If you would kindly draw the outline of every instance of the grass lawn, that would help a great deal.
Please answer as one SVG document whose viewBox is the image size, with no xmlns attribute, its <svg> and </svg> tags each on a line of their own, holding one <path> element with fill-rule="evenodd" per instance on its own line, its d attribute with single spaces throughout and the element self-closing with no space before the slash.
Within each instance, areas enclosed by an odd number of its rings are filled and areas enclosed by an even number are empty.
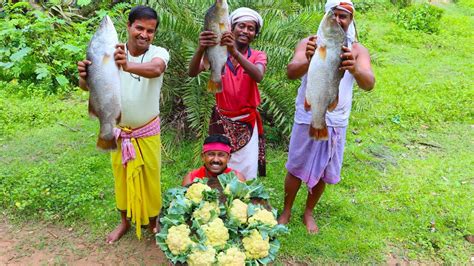
<svg viewBox="0 0 474 266">
<path fill-rule="evenodd" d="M 315 211 L 321 233 L 315 236 L 308 235 L 301 221 L 306 192 L 302 187 L 295 203 L 292 220 L 289 225 L 291 234 L 281 238 L 280 261 L 288 260 L 337 263 L 385 263 L 390 255 L 412 261 L 425 262 L 469 263 L 474 255 L 474 247 L 463 236 L 474 234 L 474 154 L 473 87 L 474 65 L 472 61 L 474 28 L 473 7 L 460 0 L 459 5 L 443 6 L 444 12 L 439 33 L 434 35 L 404 30 L 395 24 L 390 12 L 384 14 L 368 13 L 359 19 L 364 38 L 361 42 L 369 48 L 373 57 L 377 82 L 375 90 L 369 93 L 355 89 L 353 110 L 349 127 L 341 183 L 328 187 Z M 79 91 L 66 96 L 26 97 L 12 91 L 13 83 L 0 90 L 0 203 L 6 216 L 18 222 L 36 219 L 84 229 L 84 236 L 95 239 L 102 236 L 116 225 L 118 218 L 114 203 L 113 181 L 108 154 L 96 152 L 97 122 L 87 119 L 87 94 Z M 178 185 L 185 173 L 195 166 L 192 148 L 196 145 L 191 141 L 176 142 L 172 132 L 165 132 L 162 177 L 164 190 Z M 271 203 L 281 211 L 283 203 L 283 183 L 285 174 L 286 146 L 273 144 L 268 151 L 268 176 L 263 180 L 272 195 Z"/>
</svg>

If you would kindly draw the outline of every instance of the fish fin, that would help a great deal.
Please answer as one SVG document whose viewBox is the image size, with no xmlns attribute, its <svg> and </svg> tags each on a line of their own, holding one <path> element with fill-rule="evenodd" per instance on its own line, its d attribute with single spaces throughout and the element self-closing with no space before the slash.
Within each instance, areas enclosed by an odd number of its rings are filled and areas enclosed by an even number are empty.
<svg viewBox="0 0 474 266">
<path fill-rule="evenodd" d="M 110 139 L 112 140 L 108 140 L 101 138 L 100 135 L 97 141 L 97 148 L 102 149 L 100 150 L 108 151 L 117 149 L 117 144 L 114 138 Z"/>
<path fill-rule="evenodd" d="M 90 99 L 89 98 L 88 108 L 88 112 L 90 117 L 97 118 L 98 118 L 98 116 L 95 110 L 94 109 L 94 108 Z"/>
<path fill-rule="evenodd" d="M 339 96 L 337 95 L 335 100 L 328 106 L 328 111 L 332 112 L 336 107 L 338 103 L 338 100 Z"/>
<path fill-rule="evenodd" d="M 207 86 L 209 92 L 215 93 L 219 93 L 222 92 L 222 82 L 216 82 L 210 79 Z"/>
<path fill-rule="evenodd" d="M 318 52 L 321 59 L 324 60 L 326 59 L 327 51 L 325 46 L 322 46 L 318 47 Z"/>
<path fill-rule="evenodd" d="M 118 117 L 116 119 L 116 124 L 119 124 L 121 120 L 121 113 L 119 113 Z"/>
<path fill-rule="evenodd" d="M 207 54 L 207 52 L 204 53 L 206 54 L 204 54 L 202 62 L 205 70 L 211 69 L 210 68 L 210 64 Z"/>
<path fill-rule="evenodd" d="M 309 112 L 311 110 L 311 106 L 305 97 L 304 107 L 305 111 Z"/>
<path fill-rule="evenodd" d="M 102 65 L 104 65 L 108 63 L 110 61 L 111 57 L 109 54 L 105 54 L 103 57 L 102 61 Z"/>
<path fill-rule="evenodd" d="M 227 29 L 225 25 L 225 23 L 219 23 L 219 28 L 221 32 L 228 30 Z"/>
<path fill-rule="evenodd" d="M 321 129 L 317 129 L 310 125 L 310 128 L 309 133 L 310 137 L 316 140 L 328 140 L 328 131 L 327 126 L 323 126 L 325 127 Z"/>
<path fill-rule="evenodd" d="M 221 75 L 224 75 L 225 73 L 225 65 L 224 65 L 221 70 Z M 244 71 L 244 73 L 245 73 L 245 72 Z"/>
</svg>

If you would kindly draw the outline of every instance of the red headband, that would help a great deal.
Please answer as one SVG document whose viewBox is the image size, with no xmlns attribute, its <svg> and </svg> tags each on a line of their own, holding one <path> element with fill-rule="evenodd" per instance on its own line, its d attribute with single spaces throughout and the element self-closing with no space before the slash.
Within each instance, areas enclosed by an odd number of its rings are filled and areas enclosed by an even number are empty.
<svg viewBox="0 0 474 266">
<path fill-rule="evenodd" d="M 223 151 L 229 154 L 230 154 L 231 148 L 231 147 L 225 144 L 217 142 L 212 142 L 214 143 L 208 143 L 203 145 L 203 153 L 210 151 Z"/>
</svg>

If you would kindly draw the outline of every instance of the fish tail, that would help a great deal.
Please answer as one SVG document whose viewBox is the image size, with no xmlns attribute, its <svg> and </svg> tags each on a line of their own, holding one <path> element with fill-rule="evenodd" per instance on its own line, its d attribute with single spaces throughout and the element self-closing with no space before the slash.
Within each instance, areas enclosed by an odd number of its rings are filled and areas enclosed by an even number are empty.
<svg viewBox="0 0 474 266">
<path fill-rule="evenodd" d="M 115 138 L 109 139 L 111 140 L 105 139 L 99 136 L 97 142 L 97 148 L 102 149 L 100 150 L 108 151 L 117 149 L 117 144 L 115 140 Z"/>
<path fill-rule="evenodd" d="M 207 87 L 209 92 L 215 93 L 219 93 L 222 92 L 222 82 L 217 82 L 210 79 L 208 82 Z"/>
<path fill-rule="evenodd" d="M 337 106 L 339 100 L 339 96 L 337 95 L 335 99 L 328 107 L 328 111 L 332 112 L 333 111 L 334 111 Z"/>
<path fill-rule="evenodd" d="M 310 137 L 316 140 L 328 140 L 328 130 L 326 125 L 321 129 L 314 128 L 313 125 L 310 125 L 310 128 L 309 133 Z"/>
</svg>

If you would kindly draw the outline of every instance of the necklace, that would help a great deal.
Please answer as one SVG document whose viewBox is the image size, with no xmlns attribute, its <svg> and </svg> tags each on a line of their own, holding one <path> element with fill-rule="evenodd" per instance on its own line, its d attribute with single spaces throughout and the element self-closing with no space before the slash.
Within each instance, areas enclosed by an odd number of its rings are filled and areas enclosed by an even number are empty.
<svg viewBox="0 0 474 266">
<path fill-rule="evenodd" d="M 130 76 L 135 79 L 139 82 L 141 81 L 141 77 L 138 75 L 132 74 L 134 73 L 129 72 Z M 144 57 L 148 50 L 147 48 L 143 54 L 141 58 L 141 59 L 140 63 L 143 63 Z M 128 44 L 126 44 L 126 48 L 127 52 L 126 57 L 127 55 L 127 61 L 130 61 L 128 60 L 129 54 Z"/>
</svg>

